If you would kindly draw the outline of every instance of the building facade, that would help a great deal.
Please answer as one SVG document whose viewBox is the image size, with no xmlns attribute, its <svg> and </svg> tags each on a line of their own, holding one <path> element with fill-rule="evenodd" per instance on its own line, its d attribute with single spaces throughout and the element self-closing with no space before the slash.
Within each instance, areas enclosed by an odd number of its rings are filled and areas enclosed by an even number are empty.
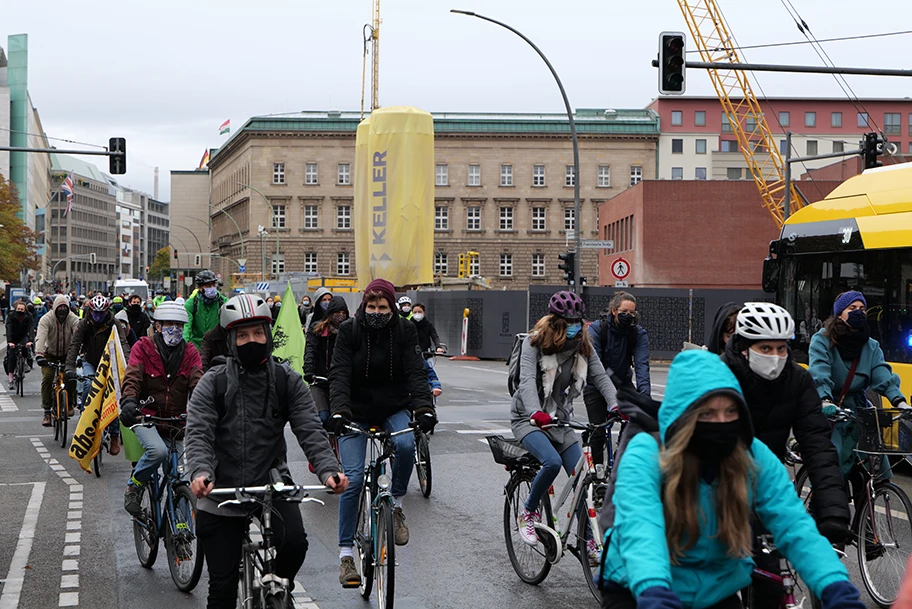
<svg viewBox="0 0 912 609">
<path fill-rule="evenodd" d="M 168 202 L 164 202 L 151 198 L 145 198 L 146 206 L 143 213 L 142 230 L 142 237 L 144 245 L 144 258 L 141 264 L 143 268 L 143 276 L 145 279 L 145 269 L 152 265 L 158 251 L 170 244 L 171 206 Z"/>
<path fill-rule="evenodd" d="M 209 170 L 171 170 L 170 236 L 170 245 L 178 255 L 176 259 L 172 256 L 171 267 L 179 279 L 180 273 L 185 271 L 191 274 L 213 265 L 212 258 L 208 253 L 217 250 L 209 231 L 210 214 L 209 197 L 210 187 Z M 235 272 L 226 266 L 224 272 L 228 273 Z M 196 255 L 200 253 L 200 264 L 196 263 Z M 223 222 L 225 214 L 217 214 Z"/>
<path fill-rule="evenodd" d="M 459 255 L 473 250 L 481 255 L 468 273 L 485 277 L 493 287 L 523 289 L 530 283 L 554 284 L 563 281 L 557 256 L 572 245 L 577 223 L 574 213 L 573 160 L 567 116 L 554 114 L 457 114 L 434 114 L 435 141 L 434 274 L 443 277 L 456 277 Z M 353 184 L 356 131 L 359 113 L 330 111 L 251 117 L 210 160 L 213 246 L 215 253 L 234 259 L 246 259 L 246 272 L 270 275 L 294 272 L 332 277 L 353 277 L 355 273 Z M 596 238 L 598 206 L 643 179 L 655 177 L 658 120 L 651 110 L 578 110 L 575 117 L 580 144 L 581 238 Z M 583 250 L 581 275 L 595 281 L 597 258 L 594 250 Z M 223 274 L 235 271 L 230 262 L 223 260 L 219 268 Z M 260 237 L 260 225 L 268 233 Z"/>
<path fill-rule="evenodd" d="M 906 155 L 912 155 L 912 99 L 864 99 L 856 101 L 832 98 L 766 98 L 760 100 L 761 109 L 783 155 L 786 148 L 786 132 L 793 132 L 791 157 L 813 156 L 857 149 L 863 133 L 874 131 L 883 132 L 889 142 L 895 145 L 895 158 L 904 163 Z M 721 104 L 717 97 L 666 96 L 656 99 L 647 107 L 659 114 L 661 126 L 658 157 L 658 179 L 752 179 L 727 117 L 723 115 Z M 797 175 L 832 164 L 839 160 L 825 159 L 792 165 L 793 174 Z M 745 127 L 751 131 L 756 125 L 749 120 Z M 755 153 L 766 156 L 761 149 Z"/>
</svg>

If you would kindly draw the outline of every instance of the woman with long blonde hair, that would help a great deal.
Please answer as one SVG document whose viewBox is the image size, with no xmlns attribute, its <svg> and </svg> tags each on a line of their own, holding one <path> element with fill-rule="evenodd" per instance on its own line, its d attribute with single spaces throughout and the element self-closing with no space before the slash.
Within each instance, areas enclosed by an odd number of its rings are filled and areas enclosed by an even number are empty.
<svg viewBox="0 0 912 609">
<path fill-rule="evenodd" d="M 643 432 L 632 437 L 619 462 L 613 499 L 616 512 L 613 526 L 606 532 L 604 567 L 602 573 L 603 609 L 738 609 L 741 605 L 737 592 L 750 584 L 753 567 L 751 517 L 753 512 L 772 534 L 777 548 L 788 559 L 826 609 L 862 609 L 858 590 L 851 584 L 844 566 L 805 510 L 783 466 L 769 448 L 755 438 L 745 401 L 736 377 L 716 355 L 703 351 L 688 351 L 677 355 L 670 368 L 664 401 L 658 411 L 658 437 Z"/>
</svg>

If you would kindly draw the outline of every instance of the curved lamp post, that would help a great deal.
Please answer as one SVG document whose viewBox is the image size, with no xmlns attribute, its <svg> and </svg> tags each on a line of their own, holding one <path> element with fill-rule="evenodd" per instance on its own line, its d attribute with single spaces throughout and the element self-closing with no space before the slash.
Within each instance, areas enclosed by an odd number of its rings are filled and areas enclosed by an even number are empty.
<svg viewBox="0 0 912 609">
<path fill-rule="evenodd" d="M 269 217 L 274 219 L 274 211 L 272 203 L 269 200 L 263 193 L 256 188 L 246 183 L 237 182 L 238 185 L 248 188 L 261 196 L 269 208 L 270 213 Z M 278 280 L 278 262 L 280 254 L 280 232 L 278 226 L 273 227 L 276 233 L 276 261 L 275 265 L 276 269 L 276 277 Z M 263 281 L 265 281 L 265 277 L 264 275 Z"/>
</svg>

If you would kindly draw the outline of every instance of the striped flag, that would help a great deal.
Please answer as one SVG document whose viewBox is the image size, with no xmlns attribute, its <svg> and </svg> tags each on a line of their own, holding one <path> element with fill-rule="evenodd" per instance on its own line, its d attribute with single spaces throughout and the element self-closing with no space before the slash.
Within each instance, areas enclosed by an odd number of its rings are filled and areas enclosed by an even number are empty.
<svg viewBox="0 0 912 609">
<path fill-rule="evenodd" d="M 229 119 L 225 121 L 224 121 L 219 128 L 219 135 L 229 134 L 230 132 L 230 119 Z"/>
<path fill-rule="evenodd" d="M 59 189 L 67 195 L 67 206 L 62 217 L 66 217 L 71 210 L 74 197 L 74 187 L 73 172 L 71 172 L 64 180 Z"/>
<path fill-rule="evenodd" d="M 199 165 L 199 169 L 203 169 L 207 166 L 210 159 L 210 154 L 209 149 L 206 149 L 202 157 Z"/>
</svg>

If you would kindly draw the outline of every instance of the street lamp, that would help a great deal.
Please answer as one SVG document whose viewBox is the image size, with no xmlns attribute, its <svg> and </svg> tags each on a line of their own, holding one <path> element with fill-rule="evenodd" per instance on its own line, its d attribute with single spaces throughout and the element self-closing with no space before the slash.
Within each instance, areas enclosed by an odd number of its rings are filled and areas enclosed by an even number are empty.
<svg viewBox="0 0 912 609">
<path fill-rule="evenodd" d="M 579 149 L 574 117 L 566 92 L 556 71 L 542 51 L 526 36 L 511 26 L 491 18 L 469 11 L 453 9 L 449 12 L 475 17 L 498 25 L 512 32 L 521 38 L 533 48 L 546 64 L 557 84 L 561 93 L 568 117 L 573 149 L 574 167 L 574 237 L 575 251 L 579 254 L 581 250 L 580 237 L 581 215 L 580 204 L 580 190 Z M 573 287 L 575 292 L 580 292 L 581 288 L 579 284 L 580 270 L 580 256 L 577 255 L 574 262 L 576 280 Z"/>
<path fill-rule="evenodd" d="M 263 225 L 258 225 L 258 234 L 260 238 L 261 242 L 261 273 L 262 281 L 265 281 L 265 239 L 268 235 L 268 231 L 266 231 Z"/>
<path fill-rule="evenodd" d="M 222 209 L 214 209 L 210 202 L 210 217 L 217 213 L 224 213 L 235 226 L 238 233 L 241 252 L 241 260 L 243 261 L 243 265 L 246 265 L 246 253 L 244 239 L 242 232 L 237 222 L 230 213 Z M 218 249 L 221 250 L 221 244 Z"/>
<path fill-rule="evenodd" d="M 272 204 L 264 194 L 254 187 L 248 184 L 240 182 L 237 182 L 238 185 L 248 188 L 262 197 L 269 209 L 270 217 L 275 217 L 275 213 Z M 276 271 L 276 278 L 278 281 L 278 262 L 280 254 L 280 232 L 278 228 L 277 222 L 273 221 L 277 225 L 273 227 L 276 232 L 276 265 L 275 263 Z M 263 280 L 265 281 L 265 275 Z"/>
</svg>

